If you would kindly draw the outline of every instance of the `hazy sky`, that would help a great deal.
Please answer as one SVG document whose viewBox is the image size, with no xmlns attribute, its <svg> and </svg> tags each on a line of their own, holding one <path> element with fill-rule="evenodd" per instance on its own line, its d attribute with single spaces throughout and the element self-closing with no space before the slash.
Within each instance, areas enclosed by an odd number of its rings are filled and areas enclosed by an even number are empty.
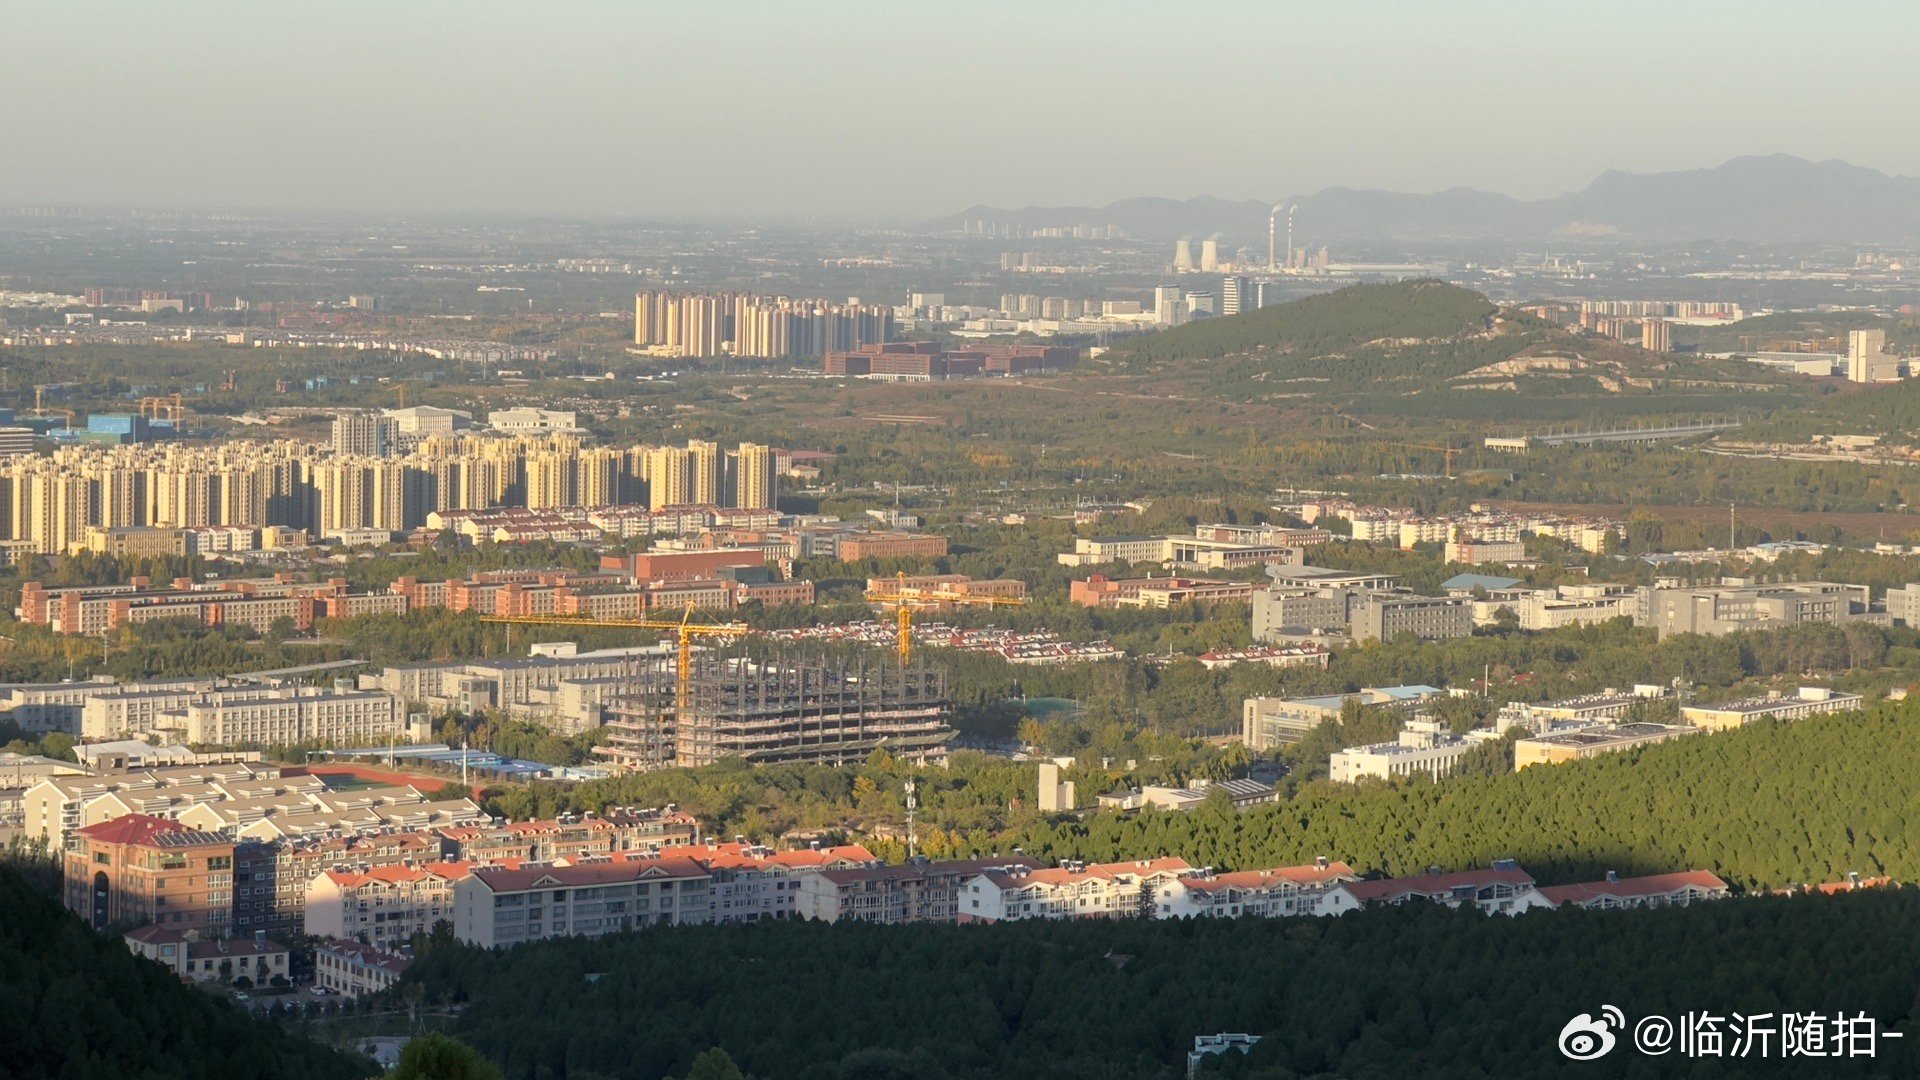
<svg viewBox="0 0 1920 1080">
<path fill-rule="evenodd" d="M 1920 174 L 1920 48 L 1906 4 L 1844 2 L 1385 0 L 913 2 L 684 2 L 370 2 L 9 0 L 0 19 L 0 200 L 61 203 L 724 216 L 931 217 L 974 204 L 1095 204 L 1139 194 L 1278 198 L 1335 184 L 1426 191 L 1462 184 L 1533 197 L 1577 188 L 1609 166 L 1644 171 L 1712 165 L 1737 154 L 1786 152 Z"/>
</svg>

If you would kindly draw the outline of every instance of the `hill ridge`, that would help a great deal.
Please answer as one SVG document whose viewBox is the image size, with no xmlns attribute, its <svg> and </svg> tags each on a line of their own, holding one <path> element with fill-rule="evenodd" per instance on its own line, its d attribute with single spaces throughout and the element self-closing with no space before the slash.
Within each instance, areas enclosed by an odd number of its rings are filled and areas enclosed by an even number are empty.
<svg viewBox="0 0 1920 1080">
<path fill-rule="evenodd" d="M 1777 241 L 1823 240 L 1835 242 L 1920 237 L 1920 177 L 1897 175 L 1834 158 L 1816 161 L 1784 153 L 1740 155 L 1714 166 L 1654 172 L 1605 169 L 1581 189 L 1533 201 L 1459 185 L 1426 194 L 1334 185 L 1277 201 L 1296 208 L 1297 242 L 1311 245 L 1378 240 L 1425 242 L 1544 239 L 1577 235 L 1586 238 Z M 977 205 L 929 224 L 956 227 L 963 221 L 986 220 L 1012 226 L 1112 225 L 1145 240 L 1222 235 L 1232 243 L 1260 248 L 1274 203 L 1203 196 L 1182 200 L 1155 196 L 1124 199 L 1099 207 L 1074 206 L 1007 209 Z"/>
</svg>

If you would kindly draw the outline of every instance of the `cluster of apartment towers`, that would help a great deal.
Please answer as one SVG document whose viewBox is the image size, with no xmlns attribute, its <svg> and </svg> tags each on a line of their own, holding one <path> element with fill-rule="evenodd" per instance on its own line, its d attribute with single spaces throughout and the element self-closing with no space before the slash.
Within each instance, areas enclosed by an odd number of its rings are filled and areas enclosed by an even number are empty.
<svg viewBox="0 0 1920 1080">
<path fill-rule="evenodd" d="M 224 526 L 303 530 L 319 536 L 359 529 L 405 531 L 420 528 L 434 511 L 523 507 L 534 509 L 643 503 L 651 509 L 695 505 L 764 509 L 775 506 L 777 467 L 773 448 L 748 442 L 726 451 L 716 442 L 695 440 L 684 446 L 600 447 L 566 433 L 503 436 L 452 432 L 396 433 L 388 416 L 349 413 L 336 420 L 330 445 L 298 441 L 89 445 L 62 448 L 50 454 L 0 457 L 0 543 L 36 554 L 63 554 L 87 545 L 90 530 Z"/>
</svg>

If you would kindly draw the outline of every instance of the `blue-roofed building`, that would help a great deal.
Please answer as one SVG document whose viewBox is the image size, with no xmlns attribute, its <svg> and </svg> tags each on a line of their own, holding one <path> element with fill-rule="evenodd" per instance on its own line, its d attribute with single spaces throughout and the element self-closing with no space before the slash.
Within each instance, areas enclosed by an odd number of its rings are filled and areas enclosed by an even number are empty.
<svg viewBox="0 0 1920 1080">
<path fill-rule="evenodd" d="M 121 444 L 129 444 L 147 441 L 152 437 L 146 417 L 133 414 L 95 414 L 88 417 L 86 429 L 79 437 L 82 441 Z"/>
</svg>

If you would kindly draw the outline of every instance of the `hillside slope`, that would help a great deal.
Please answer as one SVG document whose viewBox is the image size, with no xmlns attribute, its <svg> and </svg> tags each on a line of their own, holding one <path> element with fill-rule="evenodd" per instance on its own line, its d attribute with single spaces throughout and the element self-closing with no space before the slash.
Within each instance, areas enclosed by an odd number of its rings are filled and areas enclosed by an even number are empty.
<svg viewBox="0 0 1920 1080">
<path fill-rule="evenodd" d="M 1654 353 L 1609 339 L 1574 333 L 1501 311 L 1480 294 L 1434 280 L 1360 285 L 1239 315 L 1212 318 L 1126 342 L 1082 372 L 1126 384 L 1132 392 L 1301 407 L 1331 406 L 1347 413 L 1381 417 L 1547 422 L 1570 419 L 1740 412 L 1796 403 L 1809 389 L 1751 364 Z"/>
<path fill-rule="evenodd" d="M 372 1063 L 351 1058 L 248 1019 L 235 1008 L 186 985 L 158 965 L 135 957 L 119 941 L 98 936 L 7 867 L 0 865 L 0 1075 L 15 1080 L 107 1080 L 124 1077 L 224 1080 L 341 1080 L 372 1075 Z"/>
<path fill-rule="evenodd" d="M 1476 292 L 1437 281 L 1414 281 L 1375 285 L 1359 285 L 1238 315 L 1211 318 L 1145 336 L 1117 349 L 1133 366 L 1189 359 L 1214 359 L 1242 353 L 1323 355 L 1374 343 L 1460 337 L 1486 331 L 1496 307 Z"/>
</svg>

